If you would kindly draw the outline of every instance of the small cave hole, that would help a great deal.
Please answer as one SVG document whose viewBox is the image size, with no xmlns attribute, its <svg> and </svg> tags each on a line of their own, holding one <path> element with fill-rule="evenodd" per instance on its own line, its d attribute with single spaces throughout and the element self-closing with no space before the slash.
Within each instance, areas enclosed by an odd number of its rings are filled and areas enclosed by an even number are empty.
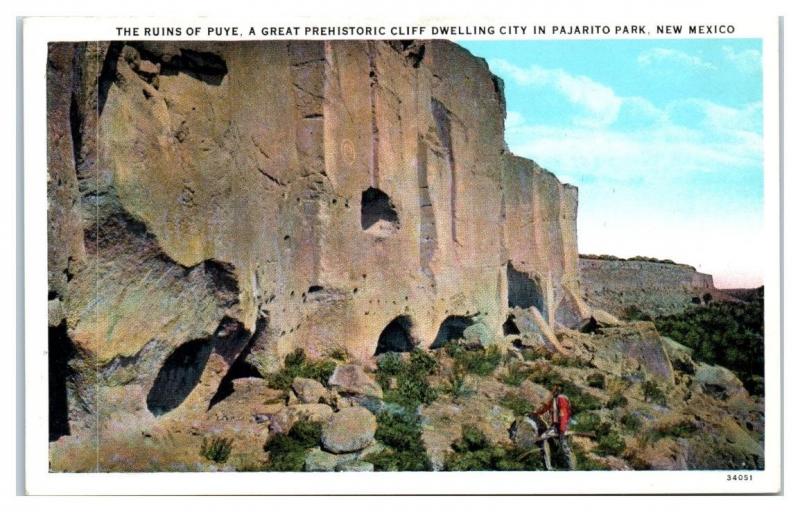
<svg viewBox="0 0 800 512">
<path fill-rule="evenodd" d="M 440 348 L 450 341 L 458 340 L 464 338 L 464 331 L 476 322 L 468 316 L 458 315 L 450 315 L 441 324 L 434 340 L 431 346 L 432 349 Z"/>
<path fill-rule="evenodd" d="M 387 352 L 409 352 L 415 347 L 410 332 L 412 324 L 410 317 L 404 315 L 395 318 L 384 328 L 379 337 L 375 356 Z"/>
<path fill-rule="evenodd" d="M 517 335 L 521 334 L 520 330 L 516 324 L 514 315 L 508 315 L 508 316 L 502 327 L 504 336 L 513 335 Z"/>
<path fill-rule="evenodd" d="M 321 286 L 317 285 L 313 285 L 308 288 L 307 293 L 311 294 L 323 291 L 325 289 Z"/>
<path fill-rule="evenodd" d="M 391 234 L 399 229 L 399 219 L 394 205 L 387 194 L 376 188 L 370 187 L 362 193 L 361 202 L 361 225 L 363 230 L 375 235 L 384 236 Z"/>
</svg>

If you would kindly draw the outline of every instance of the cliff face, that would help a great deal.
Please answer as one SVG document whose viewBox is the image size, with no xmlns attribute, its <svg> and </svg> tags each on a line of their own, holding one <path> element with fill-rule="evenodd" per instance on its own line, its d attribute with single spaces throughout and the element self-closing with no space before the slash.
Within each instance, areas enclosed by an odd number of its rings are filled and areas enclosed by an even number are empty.
<svg viewBox="0 0 800 512">
<path fill-rule="evenodd" d="M 646 261 L 580 257 L 580 287 L 585 301 L 593 307 L 624 316 L 625 309 L 633 306 L 652 316 L 675 314 L 683 311 L 692 305 L 692 300 L 701 300 L 704 294 L 709 293 L 716 297 L 718 293 L 714 286 L 712 275 L 697 272 L 695 268 L 687 265 Z"/>
<path fill-rule="evenodd" d="M 102 43 L 52 44 L 48 60 L 49 253 L 51 346 L 72 354 L 62 371 L 66 384 L 68 422 L 74 429 L 96 414 L 129 414 L 144 422 L 173 411 L 205 410 L 233 366 L 263 373 L 276 370 L 287 353 L 299 347 L 316 357 L 340 348 L 366 364 L 378 352 L 431 346 L 467 325 L 481 324 L 485 343 L 500 335 L 510 307 L 537 307 L 550 327 L 559 323 L 570 326 L 591 314 L 579 294 L 576 231 L 577 191 L 530 161 L 508 154 L 503 139 L 505 107 L 501 81 L 490 73 L 485 62 L 449 42 L 274 42 L 235 43 Z"/>
</svg>

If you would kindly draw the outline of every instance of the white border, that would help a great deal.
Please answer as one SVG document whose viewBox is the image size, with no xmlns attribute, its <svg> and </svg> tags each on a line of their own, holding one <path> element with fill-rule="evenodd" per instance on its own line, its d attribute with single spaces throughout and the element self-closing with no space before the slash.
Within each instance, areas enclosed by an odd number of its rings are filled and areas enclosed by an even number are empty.
<svg viewBox="0 0 800 512">
<path fill-rule="evenodd" d="M 510 494 L 723 493 L 772 493 L 781 490 L 781 383 L 779 290 L 780 284 L 778 146 L 778 18 L 663 17 L 658 19 L 618 15 L 586 18 L 531 18 L 529 23 L 561 24 L 682 23 L 731 23 L 737 26 L 735 38 L 763 37 L 764 101 L 765 237 L 767 246 L 765 263 L 766 411 L 765 471 L 754 471 L 752 482 L 727 483 L 728 471 L 657 472 L 653 471 L 627 472 L 516 473 L 512 472 L 446 473 L 196 473 L 72 474 L 48 473 L 47 410 L 47 331 L 46 168 L 46 58 L 48 41 L 117 40 L 113 27 L 120 25 L 236 25 L 241 27 L 288 24 L 354 25 L 353 18 L 297 19 L 219 19 L 135 18 L 47 18 L 25 19 L 23 37 L 24 72 L 25 244 L 26 265 L 25 286 L 26 454 L 26 492 L 35 494 Z M 493 20 L 450 17 L 447 24 L 502 24 L 503 19 Z M 443 19 L 423 20 L 395 17 L 392 25 L 411 23 L 431 25 Z M 383 20 L 362 18 L 358 24 L 385 24 Z M 504 18 L 507 23 L 520 24 L 522 18 Z M 570 37 L 537 36 L 537 39 L 566 39 Z"/>
</svg>

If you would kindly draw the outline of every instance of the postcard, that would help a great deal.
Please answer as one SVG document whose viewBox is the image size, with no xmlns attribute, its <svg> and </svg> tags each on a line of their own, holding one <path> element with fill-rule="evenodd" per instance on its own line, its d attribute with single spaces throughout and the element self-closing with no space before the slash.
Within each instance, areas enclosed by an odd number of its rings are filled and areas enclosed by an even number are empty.
<svg viewBox="0 0 800 512">
<path fill-rule="evenodd" d="M 329 20 L 87 19 L 25 19 L 26 353 L 26 484 L 29 493 L 359 494 L 746 493 L 778 492 L 781 479 L 781 415 L 777 18 L 714 21 L 537 19 L 341 22 Z"/>
</svg>

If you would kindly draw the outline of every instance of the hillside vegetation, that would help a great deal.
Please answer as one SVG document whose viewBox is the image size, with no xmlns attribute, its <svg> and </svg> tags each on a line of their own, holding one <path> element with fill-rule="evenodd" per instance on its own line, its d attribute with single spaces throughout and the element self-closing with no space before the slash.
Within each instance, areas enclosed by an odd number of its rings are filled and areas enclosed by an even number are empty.
<svg viewBox="0 0 800 512">
<path fill-rule="evenodd" d="M 692 308 L 681 314 L 659 317 L 654 320 L 660 334 L 678 341 L 694 350 L 693 357 L 700 361 L 726 367 L 735 373 L 743 382 L 749 392 L 758 395 L 763 395 L 764 369 L 764 309 L 763 286 L 752 301 L 744 303 L 722 302 L 711 302 L 706 306 Z"/>
</svg>

